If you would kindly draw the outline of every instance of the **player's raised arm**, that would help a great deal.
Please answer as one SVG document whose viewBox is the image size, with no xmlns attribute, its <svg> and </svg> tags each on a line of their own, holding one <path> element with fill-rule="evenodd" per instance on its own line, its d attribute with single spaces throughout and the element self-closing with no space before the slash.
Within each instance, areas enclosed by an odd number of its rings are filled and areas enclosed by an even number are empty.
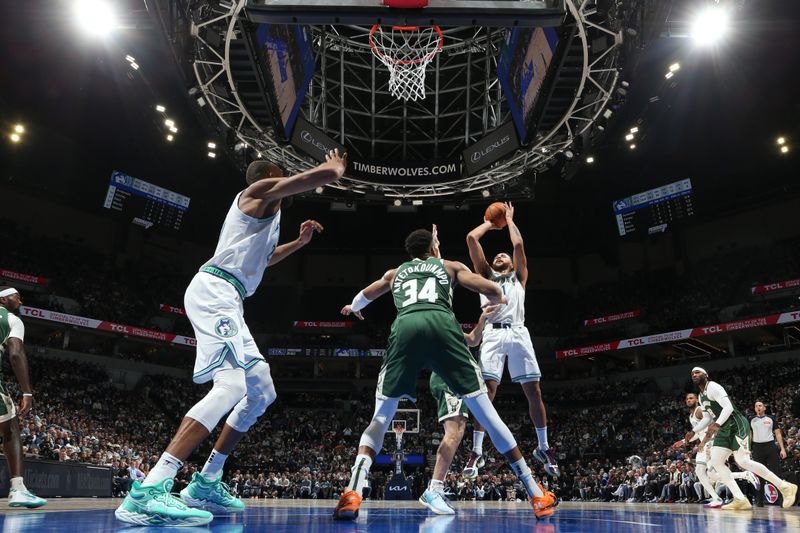
<svg viewBox="0 0 800 533">
<path fill-rule="evenodd" d="M 310 242 L 315 232 L 320 234 L 324 229 L 320 223 L 314 220 L 307 220 L 301 224 L 298 237 L 294 240 L 278 246 L 273 253 L 267 266 L 273 266 Z"/>
<path fill-rule="evenodd" d="M 251 183 L 241 196 L 240 205 L 244 203 L 249 199 L 261 201 L 272 201 L 312 190 L 319 186 L 330 184 L 343 176 L 347 163 L 347 154 L 340 155 L 337 149 L 329 152 L 326 156 L 326 162 L 321 164 L 314 168 L 290 177 L 275 176 L 271 174 L 267 177 Z"/>
<path fill-rule="evenodd" d="M 509 202 L 504 204 L 506 208 L 505 215 L 508 228 L 513 247 L 513 264 L 519 280 L 523 287 L 526 285 L 528 273 L 527 260 L 524 249 L 524 242 L 520 231 L 513 220 L 514 206 Z"/>
<path fill-rule="evenodd" d="M 475 328 L 470 332 L 465 334 L 465 341 L 469 347 L 474 347 L 479 345 L 482 341 L 483 337 L 483 333 L 487 319 L 491 314 L 499 308 L 499 305 L 488 305 L 483 308 L 483 311 Z"/>
<path fill-rule="evenodd" d="M 350 304 L 344 306 L 340 312 L 342 315 L 349 316 L 351 313 L 361 320 L 364 319 L 360 311 L 379 297 L 389 292 L 396 269 L 391 269 L 384 274 L 381 278 L 375 281 L 358 293 Z"/>
<path fill-rule="evenodd" d="M 493 229 L 498 229 L 487 219 L 483 223 L 468 233 L 467 238 L 467 244 L 471 261 L 476 272 L 483 276 L 488 278 L 491 274 L 491 268 L 486 259 L 480 240 L 487 232 Z"/>
<path fill-rule="evenodd" d="M 504 304 L 508 302 L 503 295 L 499 285 L 479 275 L 472 272 L 463 263 L 445 260 L 444 263 L 448 271 L 452 273 L 452 277 L 456 279 L 458 283 L 468 289 L 486 296 L 490 304 Z"/>
</svg>

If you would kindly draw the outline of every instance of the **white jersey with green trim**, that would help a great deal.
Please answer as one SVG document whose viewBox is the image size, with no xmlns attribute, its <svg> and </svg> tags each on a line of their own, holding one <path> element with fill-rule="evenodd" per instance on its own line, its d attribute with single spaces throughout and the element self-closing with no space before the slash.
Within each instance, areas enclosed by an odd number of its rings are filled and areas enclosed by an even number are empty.
<svg viewBox="0 0 800 533">
<path fill-rule="evenodd" d="M 689 421 L 693 432 L 696 426 L 699 425 L 703 418 L 696 418 L 696 411 L 699 409 L 702 415 L 702 409 L 698 405 L 692 412 L 689 417 Z M 701 432 L 694 433 L 701 443 L 707 432 L 707 427 L 700 431 Z"/>
<path fill-rule="evenodd" d="M 244 214 L 239 207 L 240 192 L 235 198 L 225 219 L 214 255 L 204 266 L 220 269 L 232 276 L 244 287 L 247 296 L 254 294 L 261 281 L 264 272 L 278 244 L 279 239 L 281 214 L 280 210 L 272 217 L 260 219 Z"/>
<path fill-rule="evenodd" d="M 515 271 L 507 274 L 502 274 L 492 270 L 490 280 L 499 284 L 508 303 L 500 307 L 491 318 L 492 323 L 506 323 L 518 326 L 524 325 L 525 319 L 525 288 L 519 280 Z M 481 306 L 487 305 L 488 300 L 485 296 L 480 295 Z"/>
</svg>

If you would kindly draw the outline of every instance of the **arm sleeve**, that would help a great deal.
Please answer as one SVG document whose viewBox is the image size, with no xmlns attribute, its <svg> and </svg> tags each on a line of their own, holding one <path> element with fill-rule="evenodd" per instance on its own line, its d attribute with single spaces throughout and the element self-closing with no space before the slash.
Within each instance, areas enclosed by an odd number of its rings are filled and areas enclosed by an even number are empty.
<svg viewBox="0 0 800 533">
<path fill-rule="evenodd" d="M 9 313 L 8 317 L 8 321 L 10 326 L 10 330 L 9 337 L 17 338 L 22 341 L 24 341 L 25 328 L 23 322 L 15 315 Z"/>
<path fill-rule="evenodd" d="M 351 304 L 351 308 L 355 313 L 361 310 L 371 303 L 372 300 L 369 300 L 364 294 L 363 289 L 355 296 Z"/>
<path fill-rule="evenodd" d="M 725 389 L 720 385 L 716 383 L 711 383 L 708 389 L 708 398 L 717 402 L 722 408 L 722 410 L 716 421 L 717 424 L 722 425 L 726 422 L 733 413 L 734 409 Z"/>
<path fill-rule="evenodd" d="M 693 432 L 695 433 L 694 437 L 689 442 L 693 442 L 700 439 L 699 434 L 701 432 L 709 426 L 713 420 L 709 413 L 704 410 L 701 410 L 703 414 L 702 420 L 694 427 Z"/>
</svg>

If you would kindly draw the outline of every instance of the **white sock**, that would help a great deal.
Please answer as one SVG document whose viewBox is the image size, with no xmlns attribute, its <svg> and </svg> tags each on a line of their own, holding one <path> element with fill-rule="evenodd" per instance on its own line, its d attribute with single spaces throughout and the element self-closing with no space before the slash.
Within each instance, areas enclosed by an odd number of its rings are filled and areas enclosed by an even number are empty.
<svg viewBox="0 0 800 533">
<path fill-rule="evenodd" d="M 522 482 L 524 485 L 529 497 L 541 497 L 545 495 L 533 478 L 532 473 L 524 458 L 523 458 L 510 465 L 512 469 Z"/>
<path fill-rule="evenodd" d="M 221 453 L 214 449 L 209 456 L 201 472 L 202 474 L 207 480 L 212 481 L 216 480 L 220 475 L 223 469 L 224 464 L 228 456 Z"/>
<path fill-rule="evenodd" d="M 545 426 L 540 428 L 539 427 L 535 428 L 537 433 L 538 441 L 538 448 L 546 452 L 549 448 L 547 433 L 547 427 Z"/>
<path fill-rule="evenodd" d="M 20 477 L 15 477 L 10 479 L 11 489 L 23 492 L 27 492 L 27 489 L 23 481 L 23 477 L 19 476 Z"/>
<path fill-rule="evenodd" d="M 151 470 L 142 484 L 143 487 L 160 485 L 165 479 L 173 479 L 184 463 L 167 452 L 164 452 L 155 466 Z"/>
<path fill-rule="evenodd" d="M 368 474 L 372 464 L 372 458 L 364 454 L 359 454 L 356 458 L 354 465 L 351 470 L 351 478 L 348 484 L 348 488 L 355 491 L 359 495 L 361 495 L 363 489 L 368 483 Z"/>
<path fill-rule="evenodd" d="M 482 455 L 482 446 L 485 433 L 484 431 L 473 431 L 473 447 L 472 451 L 477 455 Z"/>
<path fill-rule="evenodd" d="M 444 481 L 433 479 L 431 479 L 428 488 L 433 492 L 443 492 L 444 488 Z"/>
</svg>

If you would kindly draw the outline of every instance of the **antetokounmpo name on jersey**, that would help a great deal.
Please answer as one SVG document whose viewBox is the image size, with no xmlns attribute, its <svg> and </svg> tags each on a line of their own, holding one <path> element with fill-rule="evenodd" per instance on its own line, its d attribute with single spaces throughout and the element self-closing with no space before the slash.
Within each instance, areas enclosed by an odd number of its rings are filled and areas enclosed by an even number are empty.
<svg viewBox="0 0 800 533">
<path fill-rule="evenodd" d="M 442 285 L 450 285 L 450 280 L 447 272 L 441 265 L 430 263 L 419 263 L 405 268 L 397 273 L 393 285 L 393 292 L 400 292 L 402 284 L 408 276 L 414 273 L 431 273 L 438 279 L 438 283 Z"/>
</svg>

